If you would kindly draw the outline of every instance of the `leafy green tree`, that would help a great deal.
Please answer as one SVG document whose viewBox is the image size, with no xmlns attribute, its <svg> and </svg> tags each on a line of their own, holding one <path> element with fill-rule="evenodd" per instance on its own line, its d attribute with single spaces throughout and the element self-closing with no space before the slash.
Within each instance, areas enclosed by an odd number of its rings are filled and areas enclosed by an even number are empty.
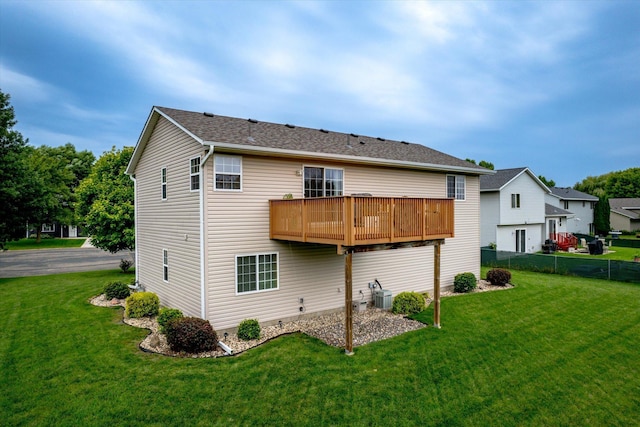
<svg viewBox="0 0 640 427">
<path fill-rule="evenodd" d="M 123 250 L 133 250 L 135 246 L 134 189 L 133 181 L 124 173 L 133 153 L 133 148 L 127 147 L 117 151 L 114 146 L 111 151 L 105 153 L 96 161 L 89 176 L 81 182 L 76 192 L 78 199 L 76 210 L 80 222 L 91 237 L 92 245 L 113 253 Z"/>
<path fill-rule="evenodd" d="M 494 170 L 494 164 L 490 162 L 483 160 L 482 159 L 479 163 L 479 166 L 483 167 L 487 169 Z"/>
<path fill-rule="evenodd" d="M 483 160 L 481 160 L 478 164 L 478 165 L 487 169 L 494 170 L 494 164 L 490 162 Z M 476 164 L 476 161 L 474 159 L 470 159 L 468 158 L 464 160 L 473 164 Z"/>
<path fill-rule="evenodd" d="M 596 233 L 600 235 L 605 235 L 609 233 L 610 229 L 610 207 L 608 199 L 606 195 L 600 197 L 594 208 L 594 225 Z"/>
<path fill-rule="evenodd" d="M 607 196 L 610 198 L 640 198 L 640 168 L 629 168 L 629 169 L 617 172 L 614 172 L 609 175 L 605 187 Z"/>
<path fill-rule="evenodd" d="M 32 177 L 30 173 L 26 155 L 28 140 L 23 138 L 20 132 L 13 129 L 16 123 L 14 110 L 10 103 L 10 95 L 0 91 L 0 248 L 4 248 L 4 244 L 23 235 L 28 219 L 28 209 L 33 189 Z"/>
<path fill-rule="evenodd" d="M 557 186 L 554 180 L 547 180 L 544 176 L 540 175 L 538 177 L 548 188 Z"/>
</svg>

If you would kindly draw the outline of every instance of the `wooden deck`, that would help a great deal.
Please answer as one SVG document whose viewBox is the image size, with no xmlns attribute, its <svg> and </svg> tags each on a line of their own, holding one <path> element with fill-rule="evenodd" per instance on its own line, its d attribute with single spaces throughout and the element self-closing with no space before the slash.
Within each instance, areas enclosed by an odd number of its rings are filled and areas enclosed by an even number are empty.
<svg viewBox="0 0 640 427">
<path fill-rule="evenodd" d="M 270 239 L 327 244 L 349 247 L 435 240 L 454 237 L 454 199 L 386 197 L 341 196 L 339 197 L 270 200 Z"/>
</svg>

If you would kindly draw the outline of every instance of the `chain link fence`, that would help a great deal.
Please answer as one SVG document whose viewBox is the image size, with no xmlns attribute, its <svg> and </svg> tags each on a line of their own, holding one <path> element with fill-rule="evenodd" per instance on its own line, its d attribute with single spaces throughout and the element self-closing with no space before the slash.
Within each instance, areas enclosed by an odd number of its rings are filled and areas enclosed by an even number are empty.
<svg viewBox="0 0 640 427">
<path fill-rule="evenodd" d="M 602 259 L 566 257 L 562 256 L 498 251 L 488 248 L 481 248 L 481 265 L 489 267 L 532 271 L 592 278 L 629 282 L 640 283 L 640 263 L 634 262 Z"/>
</svg>

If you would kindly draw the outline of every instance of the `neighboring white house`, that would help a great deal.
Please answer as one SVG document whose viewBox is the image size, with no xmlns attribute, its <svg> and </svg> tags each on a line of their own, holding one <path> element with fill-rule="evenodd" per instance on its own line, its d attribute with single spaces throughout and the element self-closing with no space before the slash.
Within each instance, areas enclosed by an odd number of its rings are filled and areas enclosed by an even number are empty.
<svg viewBox="0 0 640 427">
<path fill-rule="evenodd" d="M 545 196 L 551 192 L 531 170 L 526 167 L 499 170 L 493 175 L 484 175 L 480 177 L 481 225 L 481 246 L 488 246 L 495 243 L 497 250 L 528 253 L 540 251 L 544 242 L 548 237 L 550 230 L 547 230 Z M 554 223 L 560 223 L 561 213 L 554 210 L 549 212 Z"/>
<path fill-rule="evenodd" d="M 480 276 L 480 176 L 492 172 L 419 144 L 314 129 L 157 107 L 152 108 L 126 172 L 135 180 L 136 234 L 136 273 L 139 284 L 158 294 L 163 305 L 181 309 L 186 315 L 207 318 L 217 330 L 234 329 L 242 319 L 255 318 L 264 324 L 297 319 L 300 315 L 338 310 L 345 307 L 345 260 L 353 258 L 351 299 L 373 302 L 372 282 L 376 279 L 394 295 L 402 291 L 433 291 L 438 270 L 442 287 L 452 286 L 455 274 L 468 271 Z M 539 245 L 540 231 L 528 230 L 526 248 Z M 539 229 L 545 211 L 524 215 Z M 523 207 L 528 206 L 531 183 L 522 183 Z"/>
<path fill-rule="evenodd" d="M 546 202 L 551 205 L 562 209 L 567 212 L 567 221 L 563 231 L 571 233 L 594 234 L 594 207 L 599 198 L 570 188 L 550 187 L 551 193 L 546 195 Z"/>
</svg>

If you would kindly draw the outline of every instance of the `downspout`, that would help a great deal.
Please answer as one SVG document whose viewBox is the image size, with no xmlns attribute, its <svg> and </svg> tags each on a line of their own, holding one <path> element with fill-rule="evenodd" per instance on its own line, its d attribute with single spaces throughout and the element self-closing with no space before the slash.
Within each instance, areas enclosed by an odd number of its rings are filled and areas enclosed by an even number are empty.
<svg viewBox="0 0 640 427">
<path fill-rule="evenodd" d="M 140 286 L 139 282 L 138 249 L 138 228 L 137 224 L 138 216 L 137 190 L 137 181 L 134 175 L 129 175 L 130 179 L 134 182 L 134 215 L 135 245 L 134 249 L 135 277 L 135 286 L 138 287 Z"/>
<path fill-rule="evenodd" d="M 209 145 L 209 150 L 201 162 L 200 169 L 200 213 L 199 211 L 200 219 L 200 268 L 201 290 L 201 319 L 207 319 L 206 290 L 205 263 L 206 259 L 205 254 L 205 214 L 206 216 L 205 207 L 205 202 L 206 184 L 204 178 L 205 165 L 210 156 L 214 153 L 214 145 Z"/>
</svg>

